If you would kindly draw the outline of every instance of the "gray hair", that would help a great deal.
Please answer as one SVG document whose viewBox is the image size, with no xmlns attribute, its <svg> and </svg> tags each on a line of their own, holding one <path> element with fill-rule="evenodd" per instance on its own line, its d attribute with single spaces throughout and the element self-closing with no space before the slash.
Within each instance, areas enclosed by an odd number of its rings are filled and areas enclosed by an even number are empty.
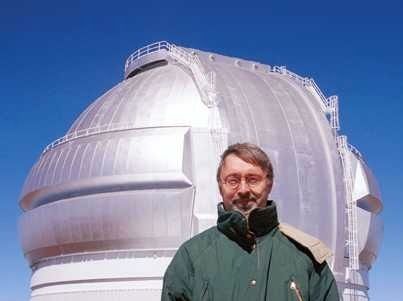
<svg viewBox="0 0 403 301">
<path fill-rule="evenodd" d="M 254 144 L 250 143 L 237 143 L 231 145 L 225 150 L 221 156 L 221 160 L 218 166 L 217 171 L 217 182 L 220 182 L 220 177 L 222 168 L 224 164 L 225 158 L 231 154 L 233 154 L 244 161 L 251 164 L 261 167 L 267 174 L 267 178 L 272 182 L 274 177 L 272 164 L 268 156 L 261 148 Z"/>
</svg>

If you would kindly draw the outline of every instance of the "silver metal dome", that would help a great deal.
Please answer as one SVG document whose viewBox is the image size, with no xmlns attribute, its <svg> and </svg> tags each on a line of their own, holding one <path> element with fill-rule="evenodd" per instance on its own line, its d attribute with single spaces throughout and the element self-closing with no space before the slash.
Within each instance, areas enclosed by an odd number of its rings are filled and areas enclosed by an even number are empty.
<svg viewBox="0 0 403 301">
<path fill-rule="evenodd" d="M 278 203 L 281 221 L 289 223 L 321 239 L 333 250 L 334 256 L 330 263 L 345 298 L 357 294 L 366 301 L 368 285 L 366 274 L 376 256 L 383 225 L 377 216 L 382 207 L 376 181 L 359 153 L 348 145 L 344 136 L 338 136 L 338 112 L 337 97 L 326 98 L 312 79 L 301 77 L 283 67 L 274 67 L 244 60 L 175 46 L 166 42 L 159 42 L 140 49 L 131 55 L 125 64 L 125 79 L 91 104 L 73 124 L 67 134 L 46 147 L 27 178 L 19 201 L 24 212 L 20 220 L 22 246 L 26 257 L 34 271 L 32 282 L 32 300 L 85 300 L 106 298 L 112 286 L 120 300 L 146 298 L 158 300 L 162 275 L 174 252 L 184 240 L 214 224 L 219 197 L 215 176 L 219 156 L 228 144 L 245 140 L 260 145 L 270 156 L 274 164 L 275 180 L 272 196 Z M 91 288 L 84 292 L 89 283 Z"/>
</svg>

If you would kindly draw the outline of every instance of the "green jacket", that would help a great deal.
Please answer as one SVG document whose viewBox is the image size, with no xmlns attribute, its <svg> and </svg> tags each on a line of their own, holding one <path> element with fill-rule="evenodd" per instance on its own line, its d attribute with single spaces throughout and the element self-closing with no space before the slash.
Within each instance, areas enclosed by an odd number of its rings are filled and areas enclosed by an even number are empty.
<svg viewBox="0 0 403 301">
<path fill-rule="evenodd" d="M 165 274 L 161 300 L 222 301 L 241 301 L 269 300 L 274 301 L 305 300 L 339 300 L 336 284 L 333 276 L 326 262 L 319 263 L 313 257 L 310 251 L 301 244 L 280 233 L 275 203 L 268 200 L 268 207 L 253 210 L 250 214 L 248 220 L 241 214 L 235 211 L 225 211 L 220 205 L 217 227 L 213 227 L 197 235 L 183 244 L 179 249 L 174 257 Z"/>
</svg>

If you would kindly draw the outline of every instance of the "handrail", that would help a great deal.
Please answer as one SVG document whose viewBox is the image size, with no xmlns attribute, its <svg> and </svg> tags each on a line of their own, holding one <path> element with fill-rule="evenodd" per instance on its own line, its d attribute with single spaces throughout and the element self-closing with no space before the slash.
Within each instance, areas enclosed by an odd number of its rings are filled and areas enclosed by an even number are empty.
<svg viewBox="0 0 403 301">
<path fill-rule="evenodd" d="M 338 105 L 338 96 L 334 95 L 329 97 L 328 96 L 327 103 L 328 101 L 328 106 L 327 108 L 328 112 L 330 115 L 330 125 L 334 132 L 335 137 L 337 133 L 337 132 L 340 128 L 339 120 Z"/>
<path fill-rule="evenodd" d="M 88 128 L 83 130 L 75 131 L 71 133 L 59 138 L 55 140 L 51 143 L 46 146 L 42 153 L 43 154 L 59 145 L 72 140 L 79 138 L 90 136 L 96 134 L 109 132 L 116 131 L 132 129 L 133 128 L 133 124 L 112 124 L 110 125 L 105 125 L 97 127 Z"/>
<path fill-rule="evenodd" d="M 150 54 L 157 51 L 162 50 L 166 50 L 176 58 L 187 64 L 195 64 L 199 65 L 198 68 L 203 69 L 200 71 L 204 71 L 200 61 L 198 57 L 189 52 L 184 50 L 177 46 L 166 41 L 160 41 L 148 45 L 141 48 L 137 50 L 129 56 L 125 63 L 125 72 L 131 63 L 136 60 L 142 57 Z M 206 77 L 203 78 L 207 81 Z"/>
<path fill-rule="evenodd" d="M 169 52 L 170 56 L 186 66 L 191 70 L 194 76 L 196 84 L 200 90 L 203 103 L 209 107 L 216 105 L 217 101 L 217 92 L 215 89 L 215 72 L 211 71 L 207 73 L 204 67 L 199 58 L 196 54 L 188 52 L 177 46 L 173 44 L 169 44 Z"/>
<path fill-rule="evenodd" d="M 356 200 L 353 199 L 353 174 L 352 165 L 348 154 L 350 146 L 345 135 L 337 136 L 337 146 L 341 161 L 343 172 L 343 177 L 345 188 L 345 201 L 347 217 L 347 235 L 346 244 L 348 252 L 348 260 L 346 268 L 346 278 L 345 280 L 352 293 L 353 300 L 357 300 L 357 294 L 356 285 L 357 281 L 356 276 L 360 267 L 359 258 L 358 235 L 358 226 L 357 207 Z"/>
<path fill-rule="evenodd" d="M 160 50 L 164 50 L 169 51 L 171 46 L 170 42 L 164 41 L 160 41 L 148 45 L 136 50 L 136 51 L 129 56 L 125 63 L 125 72 L 126 72 L 132 62 L 144 56 Z"/>
<path fill-rule="evenodd" d="M 299 82 L 303 85 L 306 85 L 309 81 L 311 79 L 304 77 L 303 77 L 285 68 L 287 67 L 283 66 L 274 66 L 272 69 L 272 71 L 277 73 L 284 74 L 288 75 L 289 76 L 293 79 Z"/>
<path fill-rule="evenodd" d="M 329 101 L 328 100 L 323 93 L 314 80 L 315 79 L 310 78 L 309 81 L 310 85 L 314 88 L 315 91 L 319 96 L 326 107 L 330 106 L 329 105 Z"/>
<path fill-rule="evenodd" d="M 116 124 L 111 124 L 94 127 L 81 130 L 73 132 L 57 139 L 52 142 L 53 143 L 48 144 L 42 152 L 42 156 L 43 155 L 50 150 L 60 145 L 69 141 L 94 135 L 126 130 L 139 129 L 139 127 L 136 127 L 134 123 L 114 123 Z M 179 126 L 161 126 L 164 127 L 181 127 Z M 151 127 L 140 127 L 142 129 L 153 128 Z"/>
<path fill-rule="evenodd" d="M 311 86 L 315 91 L 317 93 L 323 104 L 326 108 L 329 106 L 329 101 L 325 96 L 316 83 L 313 78 L 303 77 L 287 69 L 286 66 L 273 66 L 272 71 L 273 72 L 287 75 L 288 76 L 299 83 L 300 84 L 304 86 Z"/>
<path fill-rule="evenodd" d="M 363 157 L 360 151 L 354 146 L 350 144 L 348 144 L 348 148 L 350 152 L 351 151 L 354 154 L 358 156 L 358 158 L 363 160 Z"/>
<path fill-rule="evenodd" d="M 167 51 L 170 56 L 191 69 L 197 85 L 200 89 L 203 102 L 210 107 L 216 104 L 216 92 L 214 88 L 215 85 L 213 81 L 215 77 L 211 72 L 207 73 L 204 68 L 198 56 L 166 41 L 162 41 L 153 43 L 137 50 L 129 56 L 125 63 L 125 73 L 126 73 L 131 63 L 140 58 L 160 50 Z"/>
<path fill-rule="evenodd" d="M 316 83 L 313 78 L 303 77 L 291 71 L 287 70 L 285 66 L 275 66 L 270 70 L 273 72 L 286 75 L 298 83 L 305 87 L 311 87 L 318 96 L 320 100 L 322 109 L 325 113 L 330 115 L 329 119 L 330 125 L 332 129 L 334 137 L 338 136 L 337 135 L 337 131 L 340 129 L 338 111 L 338 97 L 334 95 L 327 98 L 323 93 Z"/>
</svg>

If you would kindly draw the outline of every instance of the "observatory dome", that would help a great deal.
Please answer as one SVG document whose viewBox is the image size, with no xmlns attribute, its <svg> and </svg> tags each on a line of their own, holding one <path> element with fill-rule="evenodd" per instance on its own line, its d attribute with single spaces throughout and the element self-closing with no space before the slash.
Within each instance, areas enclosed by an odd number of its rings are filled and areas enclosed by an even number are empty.
<svg viewBox="0 0 403 301">
<path fill-rule="evenodd" d="M 64 136 L 47 146 L 29 173 L 21 193 L 20 205 L 24 211 L 20 219 L 21 240 L 24 253 L 34 272 L 31 280 L 32 300 L 126 300 L 159 300 L 163 273 L 180 244 L 192 236 L 215 224 L 217 204 L 220 200 L 215 177 L 219 156 L 229 144 L 247 141 L 260 145 L 273 161 L 275 176 L 274 188 L 271 196 L 277 201 L 282 222 L 287 222 L 324 241 L 335 254 L 329 263 L 341 288 L 346 282 L 346 268 L 352 264 L 352 250 L 362 253 L 361 279 L 354 282 L 365 291 L 369 285 L 363 280 L 377 253 L 381 222 L 374 222 L 382 206 L 375 179 L 359 154 L 349 146 L 344 136 L 339 136 L 337 96 L 326 98 L 312 79 L 302 77 L 282 67 L 273 67 L 254 62 L 176 46 L 166 42 L 159 42 L 137 50 L 125 62 L 125 79 L 89 105 Z M 353 206 L 356 220 L 354 236 L 345 232 L 345 225 L 351 221 L 351 215 L 346 214 L 346 202 Z M 346 249 L 347 237 L 355 237 L 356 249 Z M 346 171 L 354 173 L 350 182 L 346 180 Z M 366 231 L 358 238 L 357 230 L 360 226 Z M 361 225 L 356 216 L 363 216 Z M 366 212 L 356 213 L 362 207 Z"/>
</svg>

